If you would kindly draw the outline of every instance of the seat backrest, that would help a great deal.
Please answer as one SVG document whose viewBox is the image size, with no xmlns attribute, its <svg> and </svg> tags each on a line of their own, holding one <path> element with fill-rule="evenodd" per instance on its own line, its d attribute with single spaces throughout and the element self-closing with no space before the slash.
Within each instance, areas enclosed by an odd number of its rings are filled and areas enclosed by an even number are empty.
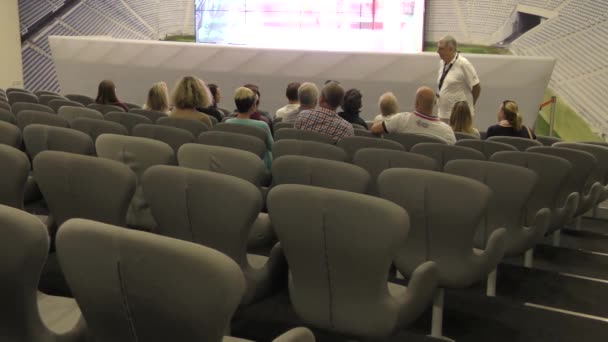
<svg viewBox="0 0 608 342">
<path fill-rule="evenodd" d="M 38 94 L 39 103 L 44 105 L 48 105 L 49 102 L 53 100 L 68 100 L 68 99 L 60 95 L 42 94 Z"/>
<path fill-rule="evenodd" d="M 457 141 L 455 145 L 460 146 L 471 148 L 477 150 L 485 155 L 486 159 L 490 159 L 491 156 L 495 153 L 503 151 L 518 151 L 517 148 L 511 145 L 495 141 L 486 140 L 482 140 L 476 139 L 477 140 L 470 139 L 466 139 Z"/>
<path fill-rule="evenodd" d="M 7 110 L 0 108 L 0 121 L 7 122 L 7 123 L 16 124 L 16 118 L 14 114 L 8 110 Z"/>
<path fill-rule="evenodd" d="M 377 138 L 379 137 L 368 130 L 366 129 L 355 128 L 354 130 L 354 134 L 355 136 L 359 136 L 373 138 Z"/>
<path fill-rule="evenodd" d="M 274 133 L 274 137 L 275 141 L 278 141 L 284 139 L 303 140 L 307 141 L 311 141 L 329 144 L 335 145 L 334 139 L 329 135 L 314 131 L 295 129 L 297 128 L 284 128 Z"/>
<path fill-rule="evenodd" d="M 141 179 L 145 171 L 150 167 L 156 165 L 175 165 L 176 163 L 174 151 L 169 145 L 160 141 L 145 138 L 122 135 L 104 134 L 97 139 L 96 146 L 97 154 L 99 157 L 116 161 L 126 165 L 134 172 L 137 178 L 137 187 L 130 204 L 127 216 L 127 225 L 150 230 L 157 226 L 151 214 L 149 206 L 144 198 L 141 184 Z"/>
<path fill-rule="evenodd" d="M 110 121 L 104 120 L 93 119 L 84 117 L 80 117 L 73 120 L 70 124 L 72 129 L 80 131 L 90 136 L 94 143 L 101 134 L 109 134 L 128 135 L 128 130 L 122 125 L 118 123 Z"/>
<path fill-rule="evenodd" d="M 34 94 L 33 92 L 27 89 L 22 88 L 10 87 L 5 90 L 6 94 L 8 94 L 14 92 L 25 93 L 30 94 Z"/>
<path fill-rule="evenodd" d="M 542 145 L 546 146 L 550 146 L 558 142 L 562 142 L 562 139 L 556 137 L 544 136 L 537 135 L 537 141 L 541 143 Z"/>
<path fill-rule="evenodd" d="M 185 144 L 179 150 L 177 156 L 179 166 L 200 170 L 204 170 L 237 177 L 252 183 L 257 186 L 261 186 L 265 178 L 266 170 L 264 163 L 259 157 L 250 152 L 226 147 L 198 144 Z"/>
<path fill-rule="evenodd" d="M 164 142 L 165 143 L 172 147 L 176 155 L 181 146 L 187 143 L 194 143 L 196 139 L 191 132 L 184 129 L 174 127 L 150 124 L 138 124 L 133 128 L 132 135 L 134 136 L 152 139 Z"/>
<path fill-rule="evenodd" d="M 0 194 L 0 204 L 20 209 L 23 209 L 24 199 L 24 192 L 25 186 L 30 170 L 30 163 L 26 154 L 16 148 L 6 145 L 0 144 L 0 165 L 3 165 L 0 169 Z"/>
<path fill-rule="evenodd" d="M 16 119 L 18 127 L 23 131 L 28 125 L 33 124 L 39 124 L 51 126 L 62 127 L 69 128 L 69 122 L 65 119 L 55 114 L 31 110 L 24 110 L 18 114 Z"/>
<path fill-rule="evenodd" d="M 245 282 L 239 267 L 229 258 L 216 251 L 187 242 L 139 231 L 131 230 L 82 219 L 72 219 L 62 226 L 57 236 L 57 254 L 67 281 L 80 307 L 91 334 L 99 341 L 205 341 L 220 342 L 245 290 Z"/>
<path fill-rule="evenodd" d="M 353 159 L 353 164 L 362 167 L 370 174 L 371 178 L 370 188 L 368 193 L 375 196 L 378 195 L 377 182 L 378 176 L 385 170 L 391 168 L 409 168 L 433 171 L 437 171 L 438 167 L 437 162 L 432 158 L 422 155 L 404 151 L 373 148 L 364 148 L 357 151 Z"/>
<path fill-rule="evenodd" d="M 526 151 L 529 147 L 542 146 L 544 145 L 538 141 L 526 138 L 521 137 L 499 136 L 493 136 L 487 139 L 490 141 L 493 141 L 505 143 L 513 146 L 520 151 Z"/>
<path fill-rule="evenodd" d="M 108 113 L 113 112 L 123 112 L 125 111 L 122 107 L 113 105 L 108 105 L 93 103 L 87 105 L 87 108 L 93 109 L 98 111 L 102 113 L 104 116 Z"/>
<path fill-rule="evenodd" d="M 27 126 L 23 131 L 23 138 L 27 152 L 32 160 L 42 151 L 60 151 L 85 155 L 94 155 L 94 146 L 91 137 L 84 133 L 69 128 L 49 126 L 37 124 L 33 124 Z"/>
<path fill-rule="evenodd" d="M 286 128 L 294 128 L 295 123 L 293 122 L 281 122 L 283 121 L 274 123 L 273 128 L 274 128 L 274 132 L 276 132 L 281 129 Z"/>
<path fill-rule="evenodd" d="M 201 133 L 209 130 L 209 127 L 204 123 L 199 120 L 193 119 L 180 118 L 168 117 L 162 117 L 157 120 L 155 124 L 173 127 L 180 128 L 190 131 L 194 135 L 192 136 L 198 137 Z"/>
<path fill-rule="evenodd" d="M 88 96 L 79 94 L 69 94 L 65 95 L 65 97 L 72 101 L 78 102 L 84 105 L 85 106 L 95 103 L 95 99 L 92 98 Z"/>
<path fill-rule="evenodd" d="M 476 135 L 462 132 L 454 132 L 455 136 L 457 141 L 471 139 L 475 140 L 479 140 L 481 138 L 477 136 Z"/>
<path fill-rule="evenodd" d="M 342 162 L 303 156 L 289 155 L 276 159 L 272 164 L 273 185 L 290 184 L 295 184 L 308 185 L 332 189 L 341 190 L 365 194 L 368 190 L 370 182 L 370 176 L 368 172 L 358 166 Z"/>
<path fill-rule="evenodd" d="M 17 103 L 12 104 L 11 109 L 13 114 L 17 116 L 19 113 L 25 110 L 32 110 L 36 111 L 49 113 L 54 114 L 57 112 L 50 107 L 42 104 L 34 103 L 21 102 L 17 102 Z"/>
<path fill-rule="evenodd" d="M 118 162 L 101 158 L 54 151 L 43 151 L 33 161 L 34 176 L 47 203 L 51 214 L 58 226 L 71 218 L 84 218 L 121 226 L 125 226 L 128 207 L 136 188 L 136 177 L 129 167 Z"/>
<path fill-rule="evenodd" d="M 357 331 L 361 334 L 372 335 L 384 330 L 388 331 L 397 311 L 387 287 L 387 272 L 395 255 L 405 240 L 408 232 L 409 225 L 407 212 L 394 203 L 375 197 L 347 192 L 300 185 L 287 184 L 274 187 L 268 195 L 269 214 L 288 262 L 290 270 L 289 287 L 291 302 L 299 316 L 315 326 L 340 331 Z M 366 310 L 353 310 L 353 305 L 357 307 Z M 377 227 L 372 233 L 369 227 Z M 372 311 L 375 318 L 370 319 Z"/>
<path fill-rule="evenodd" d="M 142 108 L 141 105 L 133 103 L 128 102 L 124 102 L 124 103 L 127 107 L 128 109 L 129 107 L 129 111 L 132 109 L 140 109 Z"/>
<path fill-rule="evenodd" d="M 13 124 L 4 121 L 0 121 L 0 144 L 3 144 L 17 148 L 21 147 L 22 140 L 22 136 L 21 131 L 18 127 Z"/>
<path fill-rule="evenodd" d="M 4 110 L 8 111 L 12 113 L 11 109 L 11 105 L 6 102 L 3 101 L 1 97 L 0 99 L 0 110 Z"/>
<path fill-rule="evenodd" d="M 80 107 L 85 108 L 85 106 L 78 102 L 68 100 L 58 99 L 54 99 L 56 100 L 51 100 L 48 104 L 48 106 L 52 108 L 54 111 L 58 113 L 61 107 L 65 106 L 76 107 Z"/>
<path fill-rule="evenodd" d="M 198 137 L 198 142 L 202 144 L 209 145 L 220 146 L 238 149 L 250 152 L 255 154 L 259 157 L 263 159 L 266 152 L 266 144 L 257 138 L 249 135 L 220 131 L 207 131 L 201 133 Z"/>
<path fill-rule="evenodd" d="M 594 176 L 588 181 L 593 182 L 599 181 L 604 185 L 608 184 L 608 147 L 597 145 L 577 143 L 558 142 L 552 146 L 556 147 L 573 149 L 590 153 L 597 159 L 597 164 L 596 168 L 594 172 Z"/>
<path fill-rule="evenodd" d="M 460 146 L 443 144 L 429 143 L 418 143 L 411 150 L 411 152 L 427 156 L 435 160 L 438 165 L 440 170 L 442 170 L 447 162 L 458 159 L 486 160 L 486 157 L 480 152 L 471 148 Z"/>
<path fill-rule="evenodd" d="M 347 158 L 346 152 L 340 147 L 324 143 L 313 141 L 290 139 L 282 139 L 273 144 L 273 158 L 276 159 L 282 156 L 291 155 L 307 156 L 316 158 L 332 160 L 344 162 Z"/>
<path fill-rule="evenodd" d="M 151 120 L 144 116 L 136 114 L 131 113 L 127 113 L 123 111 L 111 111 L 104 115 L 105 119 L 111 121 L 118 123 L 124 126 L 128 130 L 129 134 L 132 134 L 133 129 L 136 125 L 141 124 L 153 124 Z"/>
<path fill-rule="evenodd" d="M 267 132 L 257 127 L 245 125 L 223 122 L 217 124 L 213 126 L 212 130 L 230 132 L 235 133 L 244 134 L 256 137 L 262 140 L 267 145 Z"/>
<path fill-rule="evenodd" d="M 145 172 L 142 180 L 145 198 L 150 205 L 154 217 L 159 226 L 154 231 L 159 234 L 197 243 L 220 251 L 230 257 L 242 266 L 247 265 L 247 241 L 249 232 L 262 207 L 261 193 L 256 186 L 239 178 L 212 172 L 172 166 L 153 166 Z"/>
<path fill-rule="evenodd" d="M 34 94 L 40 98 L 41 96 L 46 95 L 54 96 L 59 97 L 63 97 L 60 93 L 52 91 L 44 90 L 36 90 L 38 91 L 34 91 Z"/>
<path fill-rule="evenodd" d="M 608 147 L 608 143 L 607 142 L 591 141 L 580 141 L 579 143 L 595 145 L 601 146 Z"/>
<path fill-rule="evenodd" d="M 352 162 L 354 156 L 357 151 L 364 148 L 378 148 L 396 150 L 403 151 L 404 149 L 400 143 L 390 140 L 373 138 L 357 136 L 351 136 L 340 139 L 336 146 L 343 148 L 347 155 L 347 161 Z"/>
<path fill-rule="evenodd" d="M 26 93 L 18 91 L 13 91 L 15 92 L 11 92 L 7 93 L 7 97 L 10 105 L 11 104 L 12 105 L 18 102 L 35 103 L 39 103 L 38 98 L 34 94 Z"/>
<path fill-rule="evenodd" d="M 151 120 L 151 121 L 155 123 L 158 119 L 162 118 L 167 117 L 167 114 L 160 112 L 151 110 L 147 110 L 139 108 L 130 108 L 129 112 L 132 113 L 144 116 Z"/>
<path fill-rule="evenodd" d="M 58 115 L 66 119 L 71 123 L 74 119 L 79 118 L 87 118 L 100 120 L 104 120 L 104 116 L 99 112 L 95 110 L 81 106 L 76 107 L 74 106 L 69 106 L 61 106 L 58 111 Z"/>
<path fill-rule="evenodd" d="M 399 143 L 403 146 L 406 151 L 410 151 L 416 144 L 421 143 L 428 143 L 447 144 L 447 142 L 439 138 L 427 135 L 420 134 L 404 133 L 392 133 L 384 135 L 384 139 L 395 141 Z"/>
</svg>

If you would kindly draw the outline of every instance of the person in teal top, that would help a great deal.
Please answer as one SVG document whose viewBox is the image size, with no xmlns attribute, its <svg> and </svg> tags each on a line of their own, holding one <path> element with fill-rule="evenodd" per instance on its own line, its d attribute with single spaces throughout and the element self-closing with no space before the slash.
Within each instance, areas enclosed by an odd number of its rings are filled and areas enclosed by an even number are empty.
<svg viewBox="0 0 608 342">
<path fill-rule="evenodd" d="M 267 135 L 266 147 L 267 147 L 264 158 L 264 162 L 267 169 L 270 170 L 272 161 L 271 147 L 274 142 L 270 128 L 265 122 L 251 119 L 250 116 L 257 111 L 257 96 L 250 88 L 241 87 L 236 90 L 234 100 L 238 111 L 236 118 L 226 120 L 226 123 L 247 125 L 257 127 L 265 131 Z"/>
</svg>

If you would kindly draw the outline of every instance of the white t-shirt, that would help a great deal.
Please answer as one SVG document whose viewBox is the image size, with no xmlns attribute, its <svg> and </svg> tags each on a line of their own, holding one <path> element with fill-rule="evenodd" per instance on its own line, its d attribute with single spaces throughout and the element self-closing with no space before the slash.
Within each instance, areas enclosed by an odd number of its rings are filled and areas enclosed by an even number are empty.
<svg viewBox="0 0 608 342">
<path fill-rule="evenodd" d="M 290 114 L 298 110 L 299 110 L 300 105 L 298 104 L 288 104 L 283 107 L 277 110 L 274 118 L 284 118 Z"/>
<path fill-rule="evenodd" d="M 438 101 L 438 116 L 441 118 L 449 118 L 453 107 L 456 102 L 465 101 L 469 103 L 471 114 L 475 115 L 474 108 L 473 96 L 471 91 L 474 86 L 480 83 L 478 76 L 474 67 L 467 59 L 458 53 L 451 62 L 452 66 L 446 76 L 441 88 L 438 92 L 439 96 Z M 437 85 L 439 86 L 440 81 L 444 68 L 444 62 L 441 60 L 438 72 Z"/>
<path fill-rule="evenodd" d="M 412 113 L 408 112 L 404 112 L 393 115 L 389 118 L 385 119 L 383 123 L 385 132 L 389 133 L 402 133 L 421 134 L 439 138 L 445 141 L 449 144 L 454 144 L 456 141 L 455 135 L 450 126 L 440 120 L 438 117 L 430 116 L 417 112 Z"/>
<path fill-rule="evenodd" d="M 382 121 L 387 119 L 393 116 L 398 113 L 393 113 L 395 114 L 391 114 L 387 116 L 383 116 L 382 114 L 378 114 L 374 119 L 374 122 Z"/>
</svg>

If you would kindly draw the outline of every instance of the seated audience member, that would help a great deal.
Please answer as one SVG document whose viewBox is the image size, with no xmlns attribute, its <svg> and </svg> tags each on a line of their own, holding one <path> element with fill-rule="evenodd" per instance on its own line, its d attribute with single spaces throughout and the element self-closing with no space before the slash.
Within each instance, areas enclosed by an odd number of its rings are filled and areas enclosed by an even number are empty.
<svg viewBox="0 0 608 342">
<path fill-rule="evenodd" d="M 273 142 L 272 134 L 268 125 L 263 121 L 251 119 L 251 115 L 257 111 L 257 95 L 250 89 L 245 87 L 241 87 L 236 90 L 234 98 L 235 104 L 237 108 L 237 117 L 226 120 L 226 123 L 247 125 L 257 127 L 263 130 L 267 133 L 267 139 L 266 144 L 267 148 L 264 159 L 267 169 L 270 169 L 272 160 L 271 149 Z"/>
<path fill-rule="evenodd" d="M 112 105 L 117 106 L 122 108 L 126 111 L 128 111 L 128 106 L 127 106 L 119 100 L 116 94 L 116 88 L 114 83 L 110 80 L 103 80 L 98 87 L 98 93 L 95 101 L 97 104 L 108 105 Z"/>
<path fill-rule="evenodd" d="M 295 111 L 290 113 L 283 118 L 283 122 L 294 122 L 300 112 L 308 110 L 315 110 L 318 103 L 319 91 L 318 87 L 313 83 L 305 82 L 298 88 L 297 93 L 299 104 L 299 108 Z"/>
<path fill-rule="evenodd" d="M 357 124 L 362 126 L 367 130 L 367 125 L 365 121 L 359 116 L 362 105 L 362 96 L 361 92 L 357 89 L 353 89 L 346 91 L 343 101 L 342 107 L 343 111 L 338 113 L 340 117 L 352 124 Z"/>
<path fill-rule="evenodd" d="M 378 103 L 381 114 L 377 115 L 374 119 L 374 122 L 381 121 L 390 117 L 399 112 L 399 106 L 398 101 L 395 95 L 391 92 L 388 92 L 381 95 L 379 99 L 379 103 Z"/>
<path fill-rule="evenodd" d="M 450 126 L 440 120 L 437 116 L 433 115 L 433 108 L 435 104 L 436 98 L 435 92 L 430 87 L 419 87 L 416 93 L 415 104 L 415 110 L 413 113 L 407 112 L 399 113 L 381 122 L 375 122 L 371 129 L 374 134 L 391 133 L 406 133 L 421 134 L 439 138 L 453 145 L 456 141 L 455 135 Z"/>
<path fill-rule="evenodd" d="M 319 108 L 314 110 L 307 110 L 300 112 L 296 119 L 294 127 L 298 129 L 314 131 L 329 135 L 337 142 L 342 138 L 354 135 L 354 128 L 350 123 L 338 116 L 336 109 L 341 106 L 344 96 L 344 90 L 340 84 L 335 82 L 329 82 L 323 88 L 319 100 Z"/>
<path fill-rule="evenodd" d="M 450 126 L 454 132 L 458 132 L 470 134 L 480 137 L 480 133 L 477 129 L 473 127 L 473 121 L 470 109 L 468 102 L 464 101 L 459 101 L 454 104 L 450 117 L 449 122 Z"/>
<path fill-rule="evenodd" d="M 147 101 L 143 108 L 147 110 L 158 111 L 169 115 L 170 111 L 168 89 L 166 82 L 159 82 L 153 84 L 148 93 Z"/>
<path fill-rule="evenodd" d="M 499 124 L 491 126 L 487 129 L 487 138 L 494 136 L 507 136 L 520 137 L 532 139 L 536 139 L 535 135 L 529 128 L 522 124 L 522 118 L 516 101 L 506 100 L 501 103 L 498 114 Z"/>
<path fill-rule="evenodd" d="M 257 96 L 256 105 L 256 111 L 251 115 L 251 119 L 265 122 L 269 127 L 272 133 L 272 118 L 268 112 L 260 110 L 259 107 L 261 94 L 257 85 L 251 84 L 247 84 L 242 87 L 248 88 L 254 92 Z M 237 111 L 238 113 L 238 108 Z"/>
<path fill-rule="evenodd" d="M 200 120 L 209 127 L 212 127 L 212 122 L 207 115 L 196 110 L 196 108 L 207 108 L 211 103 L 211 94 L 203 81 L 192 76 L 186 76 L 180 80 L 173 91 L 172 98 L 172 102 L 174 107 L 170 115 L 171 117 L 180 118 Z"/>
<path fill-rule="evenodd" d="M 280 118 L 284 119 L 291 115 L 299 110 L 300 104 L 298 98 L 298 90 L 301 84 L 297 82 L 289 83 L 286 89 L 285 95 L 289 103 L 283 107 L 278 109 L 275 114 L 275 119 Z"/>
<path fill-rule="evenodd" d="M 212 116 L 220 122 L 224 119 L 224 114 L 223 110 L 218 107 L 218 104 L 221 97 L 218 86 L 214 84 L 209 84 L 208 87 L 212 97 L 212 103 L 209 107 L 203 108 L 197 108 L 197 110 L 208 115 Z"/>
</svg>

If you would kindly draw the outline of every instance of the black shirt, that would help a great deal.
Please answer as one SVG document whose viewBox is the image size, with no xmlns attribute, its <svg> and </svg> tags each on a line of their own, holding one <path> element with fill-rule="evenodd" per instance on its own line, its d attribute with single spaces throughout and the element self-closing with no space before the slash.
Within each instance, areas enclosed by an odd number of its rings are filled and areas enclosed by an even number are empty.
<svg viewBox="0 0 608 342">
<path fill-rule="evenodd" d="M 524 125 L 518 132 L 512 127 L 508 127 L 502 126 L 497 124 L 497 125 L 490 126 L 487 130 L 487 134 L 486 138 L 494 136 L 510 136 L 515 137 L 530 138 L 528 130 Z M 533 139 L 536 139 L 534 132 L 530 131 L 532 135 Z"/>
</svg>

